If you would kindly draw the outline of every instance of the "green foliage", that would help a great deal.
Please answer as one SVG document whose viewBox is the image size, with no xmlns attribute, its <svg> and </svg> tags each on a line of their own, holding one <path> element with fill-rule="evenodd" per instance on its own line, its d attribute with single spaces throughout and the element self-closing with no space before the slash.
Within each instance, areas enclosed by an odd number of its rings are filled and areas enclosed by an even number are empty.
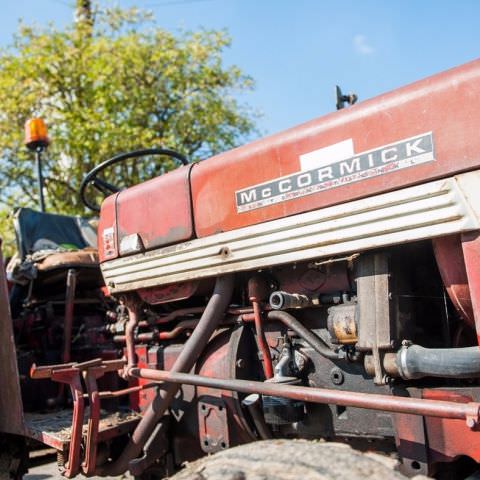
<svg viewBox="0 0 480 480">
<path fill-rule="evenodd" d="M 180 151 L 193 161 L 202 159 L 240 144 L 255 133 L 254 114 L 236 100 L 233 94 L 251 89 L 254 83 L 235 66 L 225 66 L 221 57 L 231 41 L 224 31 L 183 32 L 176 35 L 157 27 L 148 15 L 136 9 L 123 9 L 96 10 L 94 24 L 78 21 L 61 31 L 52 26 L 41 28 L 21 25 L 12 46 L 0 53 L 0 200 L 6 209 L 21 205 L 38 206 L 33 155 L 23 146 L 24 124 L 28 117 L 41 116 L 48 125 L 51 142 L 45 157 L 44 171 L 47 208 L 52 211 L 74 214 L 86 214 L 78 196 L 78 187 L 85 173 L 98 163 L 118 153 L 138 148 L 161 146 Z M 132 169 L 116 169 L 115 184 L 141 181 L 153 173 L 151 169 L 138 166 Z M 158 167 L 160 172 L 174 167 L 168 162 Z"/>
</svg>

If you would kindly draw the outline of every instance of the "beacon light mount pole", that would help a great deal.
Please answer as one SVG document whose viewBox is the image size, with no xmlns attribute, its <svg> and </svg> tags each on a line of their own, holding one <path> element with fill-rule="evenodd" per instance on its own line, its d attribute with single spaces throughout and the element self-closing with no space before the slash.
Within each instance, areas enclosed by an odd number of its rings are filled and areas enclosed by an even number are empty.
<svg viewBox="0 0 480 480">
<path fill-rule="evenodd" d="M 48 137 L 46 124 L 44 122 L 42 118 L 31 118 L 25 122 L 25 144 L 28 149 L 35 152 L 39 195 L 40 210 L 45 213 L 45 206 L 43 190 L 42 159 L 42 153 L 48 146 L 50 142 Z"/>
</svg>

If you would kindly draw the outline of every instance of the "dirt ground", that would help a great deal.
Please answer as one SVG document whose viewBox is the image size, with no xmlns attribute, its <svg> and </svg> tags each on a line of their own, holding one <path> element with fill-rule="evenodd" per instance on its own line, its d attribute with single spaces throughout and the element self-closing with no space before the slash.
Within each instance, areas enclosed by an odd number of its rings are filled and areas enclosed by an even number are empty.
<svg viewBox="0 0 480 480">
<path fill-rule="evenodd" d="M 54 460 L 48 463 L 30 468 L 28 474 L 24 476 L 24 480 L 32 480 L 65 479 L 59 474 L 56 462 Z M 89 477 L 89 479 L 103 480 L 124 479 L 132 479 L 133 477 L 126 475 L 115 477 Z M 78 476 L 77 479 L 82 479 L 87 478 L 82 476 Z"/>
</svg>

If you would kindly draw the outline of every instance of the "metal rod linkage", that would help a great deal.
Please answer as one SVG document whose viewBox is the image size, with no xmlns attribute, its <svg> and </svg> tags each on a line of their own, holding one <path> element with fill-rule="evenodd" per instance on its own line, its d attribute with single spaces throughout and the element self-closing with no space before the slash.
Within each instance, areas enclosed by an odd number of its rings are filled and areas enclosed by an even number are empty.
<svg viewBox="0 0 480 480">
<path fill-rule="evenodd" d="M 65 306 L 64 323 L 64 335 L 63 356 L 62 360 L 65 365 L 71 361 L 71 353 L 72 335 L 74 315 L 74 307 L 76 287 L 77 273 L 75 269 L 69 269 L 67 273 Z"/>
<path fill-rule="evenodd" d="M 293 399 L 322 404 L 332 404 L 369 409 L 410 414 L 456 419 L 466 419 L 468 427 L 473 428 L 478 422 L 480 410 L 480 404 L 475 402 L 463 403 L 376 394 L 372 394 L 352 391 L 344 391 L 312 387 L 307 387 L 246 380 L 213 378 L 192 374 L 150 369 L 134 368 L 129 371 L 132 376 L 149 380 L 169 383 L 186 384 L 246 393 L 256 393 Z"/>
</svg>

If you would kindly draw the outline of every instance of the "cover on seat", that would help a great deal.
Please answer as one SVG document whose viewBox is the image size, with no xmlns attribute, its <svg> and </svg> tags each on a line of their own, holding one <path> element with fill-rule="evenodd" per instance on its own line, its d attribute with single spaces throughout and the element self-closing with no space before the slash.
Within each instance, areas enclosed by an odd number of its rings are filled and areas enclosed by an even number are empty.
<svg viewBox="0 0 480 480">
<path fill-rule="evenodd" d="M 36 267 L 39 274 L 60 268 L 90 268 L 88 267 L 98 268 L 98 254 L 96 249 L 90 247 L 80 250 L 68 251 L 50 254 L 36 264 Z"/>
<path fill-rule="evenodd" d="M 20 258 L 24 259 L 26 255 L 40 249 L 37 245 L 48 244 L 59 246 L 66 245 L 79 249 L 87 247 L 96 247 L 96 232 L 86 219 L 79 217 L 38 212 L 28 208 L 21 208 L 16 211 L 14 221 L 15 230 Z"/>
</svg>

